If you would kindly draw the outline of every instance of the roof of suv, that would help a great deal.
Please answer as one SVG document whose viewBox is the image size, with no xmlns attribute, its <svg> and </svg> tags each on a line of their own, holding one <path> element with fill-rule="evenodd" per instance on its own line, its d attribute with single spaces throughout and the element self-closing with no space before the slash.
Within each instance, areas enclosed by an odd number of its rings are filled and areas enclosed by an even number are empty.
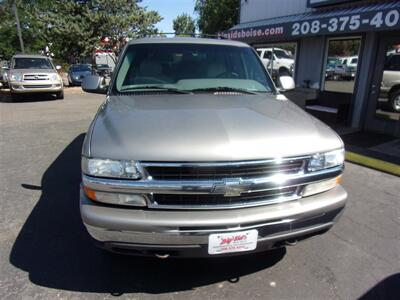
<svg viewBox="0 0 400 300">
<path fill-rule="evenodd" d="M 242 47 L 251 47 L 247 44 L 242 42 L 230 40 L 222 39 L 195 38 L 189 37 L 177 37 L 173 38 L 157 37 L 151 37 L 147 38 L 143 38 L 132 40 L 128 44 L 151 44 L 158 43 L 163 44 L 167 43 L 198 44 L 221 45 L 233 46 Z"/>
<path fill-rule="evenodd" d="M 12 57 L 13 58 L 48 58 L 47 56 L 35 54 L 17 54 Z"/>
</svg>

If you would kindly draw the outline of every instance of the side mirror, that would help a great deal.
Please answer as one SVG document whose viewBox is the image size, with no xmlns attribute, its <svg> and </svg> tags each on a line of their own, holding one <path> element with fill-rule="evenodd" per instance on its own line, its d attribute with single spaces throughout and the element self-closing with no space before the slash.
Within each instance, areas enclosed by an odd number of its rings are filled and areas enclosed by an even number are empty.
<svg viewBox="0 0 400 300">
<path fill-rule="evenodd" d="M 55 66 L 56 70 L 61 70 L 61 66 L 59 65 L 57 65 Z"/>
<path fill-rule="evenodd" d="M 281 88 L 280 91 L 283 92 L 293 90 L 295 89 L 295 83 L 292 77 L 290 76 L 283 76 L 279 77 L 279 79 Z"/>
<path fill-rule="evenodd" d="M 104 78 L 98 75 L 89 75 L 84 77 L 82 83 L 82 87 L 83 91 L 90 93 L 106 94 L 107 93 L 108 85 L 105 81 Z"/>
</svg>

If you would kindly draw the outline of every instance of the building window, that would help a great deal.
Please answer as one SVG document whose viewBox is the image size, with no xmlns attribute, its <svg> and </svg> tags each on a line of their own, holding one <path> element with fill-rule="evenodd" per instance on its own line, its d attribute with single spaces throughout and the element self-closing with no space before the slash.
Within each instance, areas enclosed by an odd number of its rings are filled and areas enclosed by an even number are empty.
<svg viewBox="0 0 400 300">
<path fill-rule="evenodd" d="M 271 44 L 260 46 L 255 47 L 257 52 L 261 59 L 263 64 L 268 71 L 271 76 L 276 84 L 279 76 L 290 76 L 294 77 L 295 62 L 297 43 L 278 43 L 274 44 Z"/>
<path fill-rule="evenodd" d="M 351 94 L 354 92 L 355 81 L 357 74 L 358 65 L 361 42 L 361 38 L 357 37 L 358 38 L 351 38 L 329 39 L 328 42 L 327 52 L 325 64 L 324 80 L 324 90 L 327 91 L 337 92 Z"/>
<path fill-rule="evenodd" d="M 400 121 L 400 44 L 394 44 L 389 46 L 386 50 L 385 64 L 382 76 L 382 80 L 380 84 L 380 91 L 377 103 L 376 110 L 376 116 L 381 119 L 392 120 Z"/>
</svg>

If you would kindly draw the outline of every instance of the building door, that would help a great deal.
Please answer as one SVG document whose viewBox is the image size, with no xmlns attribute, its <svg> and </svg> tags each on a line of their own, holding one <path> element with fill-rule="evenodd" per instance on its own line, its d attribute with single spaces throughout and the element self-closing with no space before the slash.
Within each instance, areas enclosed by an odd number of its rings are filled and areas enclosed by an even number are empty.
<svg viewBox="0 0 400 300">
<path fill-rule="evenodd" d="M 376 63 L 374 69 L 370 71 L 374 73 L 373 77 L 368 101 L 367 116 L 364 126 L 366 130 L 394 136 L 400 137 L 400 34 L 399 33 L 389 36 L 385 36 L 380 39 L 378 49 Z"/>
</svg>

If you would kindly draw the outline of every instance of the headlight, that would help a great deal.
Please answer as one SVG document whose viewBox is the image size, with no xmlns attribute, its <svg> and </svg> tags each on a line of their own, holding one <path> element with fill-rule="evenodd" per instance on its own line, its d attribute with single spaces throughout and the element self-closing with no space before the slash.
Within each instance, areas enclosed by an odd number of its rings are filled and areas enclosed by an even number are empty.
<svg viewBox="0 0 400 300">
<path fill-rule="evenodd" d="M 22 75 L 20 74 L 11 74 L 10 79 L 12 81 L 22 81 Z"/>
<path fill-rule="evenodd" d="M 138 164 L 134 161 L 116 160 L 104 159 L 90 158 L 82 157 L 82 169 L 83 173 L 93 176 L 104 177 L 119 178 L 138 179 L 142 176 L 139 171 Z"/>
<path fill-rule="evenodd" d="M 60 75 L 58 74 L 53 74 L 51 77 L 52 80 L 55 81 L 60 81 L 61 79 Z"/>
<path fill-rule="evenodd" d="M 344 161 L 344 149 L 339 149 L 337 150 L 336 150 L 324 153 L 313 155 L 309 162 L 308 167 L 308 171 L 316 171 L 342 165 Z"/>
</svg>

